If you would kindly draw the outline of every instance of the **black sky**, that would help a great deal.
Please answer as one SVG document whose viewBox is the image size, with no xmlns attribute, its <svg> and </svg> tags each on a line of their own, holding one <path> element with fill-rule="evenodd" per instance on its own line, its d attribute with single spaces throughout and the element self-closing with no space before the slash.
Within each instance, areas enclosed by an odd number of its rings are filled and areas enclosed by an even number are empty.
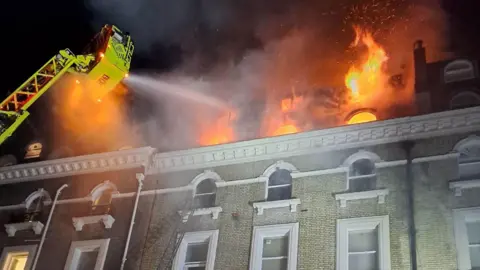
<svg viewBox="0 0 480 270">
<path fill-rule="evenodd" d="M 70 48 L 75 52 L 81 51 L 88 41 L 98 30 L 94 28 L 91 22 L 94 16 L 85 6 L 85 2 L 76 0 L 68 1 L 51 0 L 49 1 L 15 1 L 9 2 L 9 7 L 4 9 L 3 14 L 0 19 L 2 27 L 1 50 L 3 63 L 3 84 L 0 92 L 4 93 L 17 87 L 47 60 L 55 54 L 59 49 Z M 450 49 L 465 54 L 478 54 L 480 42 L 478 31 L 480 27 L 480 0 L 444 0 L 443 5 L 448 17 L 448 23 L 450 30 Z M 166 70 L 177 65 L 182 57 L 182 47 L 175 44 L 157 43 L 150 54 L 135 53 L 132 69 L 147 69 Z M 104 23 L 116 23 L 106 18 Z M 203 46 L 208 51 L 209 46 Z M 250 40 L 246 43 L 255 43 Z M 95 16 L 96 20 L 102 19 Z"/>
</svg>

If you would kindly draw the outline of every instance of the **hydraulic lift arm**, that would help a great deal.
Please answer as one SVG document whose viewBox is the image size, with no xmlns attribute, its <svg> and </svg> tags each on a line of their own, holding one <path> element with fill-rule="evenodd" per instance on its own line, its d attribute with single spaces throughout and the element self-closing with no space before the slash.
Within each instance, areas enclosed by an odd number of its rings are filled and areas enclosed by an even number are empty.
<svg viewBox="0 0 480 270">
<path fill-rule="evenodd" d="M 132 55 L 134 48 L 132 40 L 128 34 L 124 34 L 115 26 L 105 25 L 100 33 L 96 35 L 83 54 L 76 56 L 68 49 L 62 50 L 50 60 L 4 100 L 0 104 L 0 145 L 9 137 L 11 136 L 20 125 L 29 115 L 28 108 L 60 79 L 66 72 L 85 74 L 88 80 L 94 83 L 98 83 L 102 89 L 102 95 L 113 89 L 122 79 L 128 75 Z"/>
</svg>

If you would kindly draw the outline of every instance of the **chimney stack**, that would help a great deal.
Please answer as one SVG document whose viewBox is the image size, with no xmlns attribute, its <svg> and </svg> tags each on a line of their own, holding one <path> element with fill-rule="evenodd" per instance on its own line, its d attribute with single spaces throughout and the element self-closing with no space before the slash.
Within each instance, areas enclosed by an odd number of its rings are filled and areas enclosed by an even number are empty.
<svg viewBox="0 0 480 270">
<path fill-rule="evenodd" d="M 417 40 L 414 44 L 414 58 L 415 80 L 415 92 L 421 92 L 425 91 L 424 89 L 427 82 L 427 71 L 426 52 L 425 48 L 423 45 L 423 41 L 421 40 Z"/>
</svg>

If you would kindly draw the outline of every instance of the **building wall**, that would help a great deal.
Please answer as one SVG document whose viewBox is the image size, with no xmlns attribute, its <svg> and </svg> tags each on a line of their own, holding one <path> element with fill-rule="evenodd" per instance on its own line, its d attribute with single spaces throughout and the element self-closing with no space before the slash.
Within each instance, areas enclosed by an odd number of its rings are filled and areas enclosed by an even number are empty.
<svg viewBox="0 0 480 270">
<path fill-rule="evenodd" d="M 179 231 L 198 231 L 219 229 L 219 236 L 214 269 L 249 269 L 253 227 L 258 226 L 298 222 L 300 226 L 298 252 L 298 269 L 336 269 L 336 228 L 338 219 L 389 215 L 391 269 L 410 269 L 410 260 L 405 172 L 406 164 L 393 161 L 405 161 L 405 154 L 399 142 L 386 145 L 379 145 L 358 149 L 289 157 L 281 160 L 291 163 L 301 172 L 318 172 L 311 176 L 295 176 L 293 180 L 293 197 L 300 199 L 301 203 L 295 213 L 286 208 L 265 209 L 264 215 L 258 215 L 252 205 L 265 199 L 265 183 L 257 181 L 267 168 L 280 159 L 267 160 L 212 168 L 225 182 L 217 187 L 216 205 L 223 207 L 218 219 L 212 219 L 211 215 L 190 216 L 185 224 L 178 212 L 190 208 L 194 187 L 190 182 L 204 170 L 192 170 L 148 176 L 140 199 L 127 262 L 125 269 L 154 269 L 168 265 L 174 257 L 172 245 Z M 458 166 L 456 157 L 446 156 L 459 140 L 471 134 L 462 134 L 418 140 L 413 150 L 413 158 L 433 156 L 437 158 L 421 162 L 414 162 L 414 210 L 417 238 L 417 250 L 419 269 L 457 269 L 455 240 L 453 233 L 452 209 L 479 206 L 478 189 L 465 190 L 462 197 L 456 197 L 447 184 L 457 178 Z M 63 269 L 71 241 L 107 238 L 111 239 L 104 269 L 119 269 L 130 221 L 134 196 L 113 199 L 113 214 L 115 221 L 111 229 L 105 229 L 102 224 L 85 226 L 82 232 L 75 232 L 71 218 L 86 211 L 90 205 L 87 201 L 57 205 L 37 269 Z M 84 198 L 97 185 L 108 179 L 116 184 L 121 194 L 135 192 L 138 184 L 134 174 L 144 170 L 140 168 L 131 170 L 12 184 L 2 186 L 1 206 L 21 203 L 21 199 L 42 186 L 49 191 L 53 199 L 56 190 L 63 182 L 72 185 L 62 193 L 62 199 Z M 348 201 L 344 209 L 335 198 L 335 194 L 346 192 L 347 170 L 338 170 L 347 158 L 360 150 L 367 150 L 377 154 L 385 165 L 377 168 L 377 189 L 386 187 L 389 191 L 384 204 L 379 204 L 377 198 Z M 9 246 L 37 243 L 40 237 L 30 232 L 17 232 L 16 237 L 7 237 L 4 231 L 0 235 L 0 245 Z M 9 221 L 9 214 L 22 209 L 4 211 L 0 216 L 0 227 Z M 41 220 L 46 220 L 46 210 Z"/>
</svg>

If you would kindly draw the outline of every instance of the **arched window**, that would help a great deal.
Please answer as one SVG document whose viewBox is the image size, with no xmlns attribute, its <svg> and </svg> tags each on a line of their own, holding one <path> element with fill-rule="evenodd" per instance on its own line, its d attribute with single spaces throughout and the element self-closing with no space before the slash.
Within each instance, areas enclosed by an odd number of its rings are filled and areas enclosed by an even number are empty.
<svg viewBox="0 0 480 270">
<path fill-rule="evenodd" d="M 277 169 L 269 176 L 268 183 L 268 192 L 267 201 L 271 201 L 291 199 L 292 195 L 292 179 L 291 172 L 285 169 Z"/>
<path fill-rule="evenodd" d="M 480 179 L 480 137 L 476 136 L 471 136 L 467 138 L 460 141 L 453 149 L 459 153 L 459 160 L 458 158 L 459 166 L 459 178 L 462 180 Z"/>
<path fill-rule="evenodd" d="M 44 189 L 40 189 L 36 191 L 29 195 L 25 201 L 25 221 L 27 222 L 38 221 L 43 211 L 45 202 L 49 202 L 52 200 L 51 199 L 48 193 Z"/>
<path fill-rule="evenodd" d="M 97 186 L 92 190 L 91 195 L 91 199 L 92 203 L 91 208 L 91 214 L 96 215 L 102 215 L 109 214 L 110 211 L 113 194 L 119 193 L 115 185 L 109 181 L 105 181 L 105 182 Z"/>
<path fill-rule="evenodd" d="M 453 109 L 459 109 L 471 107 L 478 106 L 480 105 L 480 95 L 470 91 L 466 91 L 457 94 L 451 99 L 450 104 L 450 108 Z"/>
<path fill-rule="evenodd" d="M 444 79 L 445 83 L 449 83 L 459 81 L 469 80 L 475 78 L 474 65 L 470 62 L 472 61 L 464 60 L 455 60 L 446 65 L 444 69 Z"/>
<path fill-rule="evenodd" d="M 216 192 L 216 188 L 215 181 L 212 179 L 207 179 L 203 180 L 196 186 L 194 196 L 194 207 L 195 209 L 200 208 L 206 208 L 213 207 L 215 206 Z"/>
<path fill-rule="evenodd" d="M 366 151 L 361 150 L 351 156 L 345 161 L 344 165 L 348 166 L 347 189 L 352 192 L 358 192 L 372 190 L 376 189 L 376 178 L 377 180 L 375 163 L 381 160 L 376 154 Z"/>
</svg>

